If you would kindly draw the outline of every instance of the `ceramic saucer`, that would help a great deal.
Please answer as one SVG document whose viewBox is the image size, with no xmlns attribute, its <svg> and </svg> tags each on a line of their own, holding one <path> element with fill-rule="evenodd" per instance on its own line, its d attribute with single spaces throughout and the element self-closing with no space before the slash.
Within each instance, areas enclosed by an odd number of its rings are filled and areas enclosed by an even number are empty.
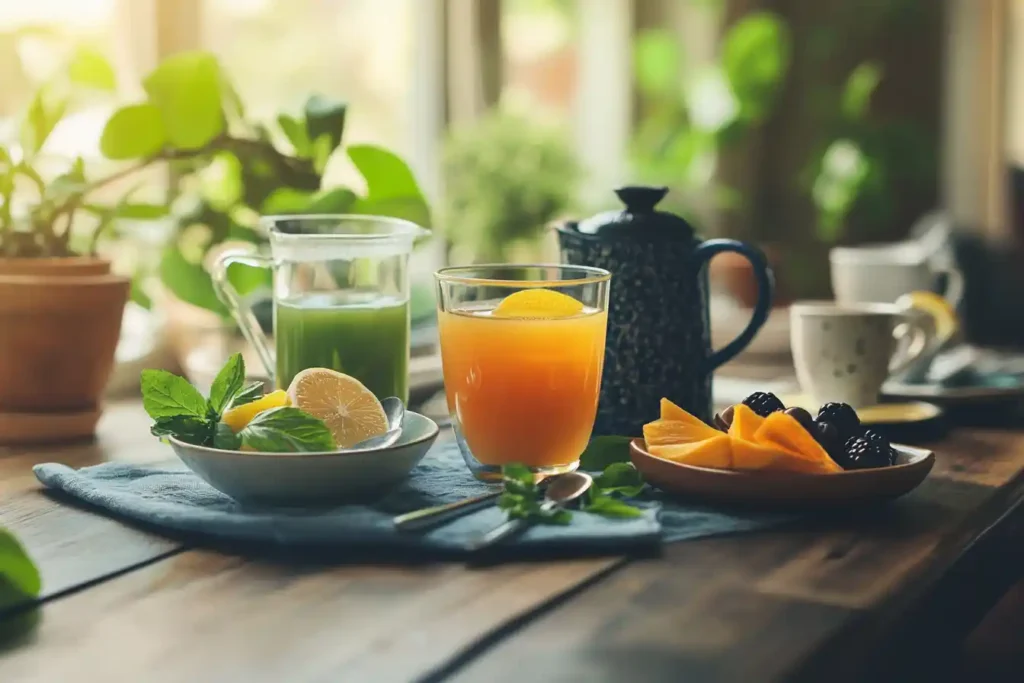
<svg viewBox="0 0 1024 683">
<path fill-rule="evenodd" d="M 944 411 L 939 405 L 922 401 L 905 401 L 903 402 L 887 402 L 861 408 L 857 412 L 862 424 L 877 431 L 891 440 L 917 441 L 938 437 L 945 429 Z M 787 406 L 804 408 L 816 416 L 819 405 L 805 395 L 795 395 L 779 397 Z"/>
</svg>

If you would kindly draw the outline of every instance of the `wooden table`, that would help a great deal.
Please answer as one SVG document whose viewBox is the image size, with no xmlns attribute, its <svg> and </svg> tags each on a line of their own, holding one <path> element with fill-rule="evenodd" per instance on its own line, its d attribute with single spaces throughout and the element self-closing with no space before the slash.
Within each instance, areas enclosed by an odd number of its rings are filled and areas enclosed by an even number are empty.
<svg viewBox="0 0 1024 683">
<path fill-rule="evenodd" d="M 34 630 L 0 654 L 0 681 L 291 681 L 683 681 L 857 680 L 881 666 L 897 671 L 908 662 L 921 674 L 917 645 L 936 663 L 948 640 L 993 598 L 1010 547 L 1023 548 L 1024 432 L 961 429 L 934 445 L 939 460 L 930 478 L 916 491 L 888 509 L 833 518 L 817 518 L 798 528 L 667 545 L 662 557 L 631 560 L 616 558 L 502 565 L 479 570 L 451 564 L 420 567 L 297 563 L 250 559 L 196 547 L 77 508 L 43 494 L 30 469 L 36 462 L 57 461 L 78 467 L 106 461 L 160 462 L 172 455 L 146 432 L 148 421 L 137 403 L 124 403 L 109 408 L 95 444 L 43 449 L 0 449 L 0 523 L 19 535 L 42 570 L 44 585 L 42 616 Z"/>
</svg>

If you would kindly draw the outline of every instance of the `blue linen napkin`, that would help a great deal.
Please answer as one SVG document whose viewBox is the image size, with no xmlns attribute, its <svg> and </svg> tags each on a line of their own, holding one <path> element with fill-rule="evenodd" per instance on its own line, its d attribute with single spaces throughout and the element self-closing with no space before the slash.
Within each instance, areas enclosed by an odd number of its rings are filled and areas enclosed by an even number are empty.
<svg viewBox="0 0 1024 683">
<path fill-rule="evenodd" d="M 33 470 L 41 483 L 117 517 L 184 534 L 199 541 L 252 543 L 292 548 L 301 546 L 341 548 L 345 550 L 412 550 L 452 557 L 466 556 L 465 545 L 477 534 L 504 522 L 505 513 L 491 506 L 425 532 L 398 532 L 392 524 L 392 516 L 424 507 L 450 502 L 494 490 L 471 477 L 453 441 L 435 445 L 402 486 L 372 505 L 351 505 L 319 510 L 243 506 L 211 487 L 184 466 L 159 468 L 117 463 L 108 463 L 76 470 L 58 463 L 38 464 Z M 555 551 L 559 554 L 623 554 L 653 548 L 663 542 L 765 528 L 791 519 L 784 515 L 733 514 L 683 505 L 666 500 L 643 501 L 644 516 L 628 519 L 611 519 L 576 511 L 569 526 L 535 525 L 505 544 L 510 552 L 533 554 Z"/>
</svg>

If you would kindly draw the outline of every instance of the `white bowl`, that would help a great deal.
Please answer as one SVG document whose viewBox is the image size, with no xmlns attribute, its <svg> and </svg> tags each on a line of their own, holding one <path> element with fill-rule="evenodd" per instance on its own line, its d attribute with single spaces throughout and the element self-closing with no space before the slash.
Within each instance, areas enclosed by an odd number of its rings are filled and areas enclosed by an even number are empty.
<svg viewBox="0 0 1024 683">
<path fill-rule="evenodd" d="M 439 433 L 438 425 L 428 418 L 412 411 L 406 411 L 402 434 L 397 442 L 389 447 L 356 452 L 284 453 L 279 454 L 222 450 L 185 443 L 173 438 L 169 440 L 176 454 L 192 471 L 213 487 L 240 502 L 275 505 L 302 506 L 346 503 L 378 497 L 404 480 L 432 446 Z"/>
</svg>

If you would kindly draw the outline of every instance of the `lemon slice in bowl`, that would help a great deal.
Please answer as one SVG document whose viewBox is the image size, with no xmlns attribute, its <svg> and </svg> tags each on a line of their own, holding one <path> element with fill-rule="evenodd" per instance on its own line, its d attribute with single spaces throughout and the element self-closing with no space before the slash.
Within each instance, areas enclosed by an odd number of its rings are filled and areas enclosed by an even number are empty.
<svg viewBox="0 0 1024 683">
<path fill-rule="evenodd" d="M 323 421 L 332 434 L 339 448 L 348 448 L 362 441 L 386 433 L 388 429 L 387 417 L 379 399 L 358 380 L 339 372 L 324 368 L 309 368 L 297 374 L 289 386 L 287 394 L 293 406 Z"/>
<path fill-rule="evenodd" d="M 221 421 L 228 425 L 235 434 L 246 427 L 258 414 L 270 409 L 290 405 L 289 398 L 285 391 L 277 390 L 260 398 L 255 401 L 232 408 L 224 413 Z"/>
<path fill-rule="evenodd" d="M 583 304 L 575 298 L 553 290 L 543 289 L 530 289 L 516 292 L 504 298 L 493 311 L 493 316 L 508 318 L 553 318 L 570 317 L 582 313 L 584 308 Z"/>
</svg>

